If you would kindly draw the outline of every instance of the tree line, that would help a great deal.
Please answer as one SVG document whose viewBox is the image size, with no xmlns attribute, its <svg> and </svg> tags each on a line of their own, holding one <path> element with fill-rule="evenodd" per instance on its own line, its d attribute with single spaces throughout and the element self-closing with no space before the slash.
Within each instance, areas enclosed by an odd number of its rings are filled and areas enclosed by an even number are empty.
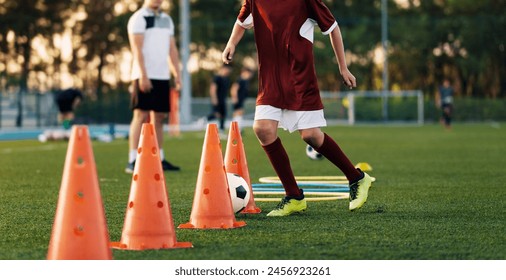
<svg viewBox="0 0 506 280">
<path fill-rule="evenodd" d="M 140 0 L 0 0 L 0 91 L 4 92 L 16 87 L 22 91 L 31 90 L 55 89 L 61 87 L 63 79 L 72 79 L 77 86 L 84 88 L 93 99 L 99 101 L 111 91 L 127 89 L 127 80 L 119 78 L 122 74 L 121 63 L 129 47 L 126 26 L 129 16 L 143 4 Z M 433 94 L 443 77 L 449 77 L 453 82 L 458 95 L 474 97 L 495 98 L 506 96 L 506 55 L 505 48 L 506 0 L 408 0 L 402 5 L 390 0 L 388 13 L 389 17 L 388 50 L 390 89 L 421 89 L 428 95 Z M 382 90 L 382 65 L 377 60 L 377 51 L 381 44 L 381 0 L 323 0 L 334 14 L 342 30 L 350 68 L 359 81 L 359 90 Z M 200 60 L 213 59 L 209 54 L 209 49 L 221 50 L 225 45 L 241 5 L 241 0 L 190 0 L 191 34 L 191 54 Z M 315 32 L 314 52 L 321 89 L 342 90 L 337 68 L 328 37 Z M 192 75 L 193 96 L 205 96 L 214 67 L 201 65 Z M 249 31 L 238 47 L 236 62 L 246 58 L 254 59 L 255 47 L 253 32 Z M 179 20 L 179 0 L 167 1 L 166 8 L 177 24 Z M 71 46 L 65 56 L 61 40 L 64 33 L 71 34 Z"/>
</svg>

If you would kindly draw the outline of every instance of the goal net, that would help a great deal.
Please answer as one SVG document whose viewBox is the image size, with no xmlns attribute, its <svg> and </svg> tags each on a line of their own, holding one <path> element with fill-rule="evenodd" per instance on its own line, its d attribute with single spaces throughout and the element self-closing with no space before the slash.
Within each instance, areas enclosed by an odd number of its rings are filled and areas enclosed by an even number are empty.
<svg viewBox="0 0 506 280">
<path fill-rule="evenodd" d="M 331 123 L 347 123 L 351 125 L 358 123 L 413 123 L 422 125 L 424 121 L 424 102 L 422 90 L 414 90 L 412 91 L 357 91 L 337 92 L 321 91 L 321 97 L 325 107 L 325 118 Z"/>
<path fill-rule="evenodd" d="M 322 91 L 320 96 L 325 107 L 325 117 L 329 125 L 338 124 L 346 124 L 353 125 L 357 123 L 389 123 L 412 124 L 423 124 L 424 118 L 424 103 L 422 91 L 415 91 L 358 91 L 336 92 Z M 191 101 L 193 126 L 201 128 L 207 115 L 211 112 L 210 99 L 205 97 L 193 97 Z M 248 98 L 244 105 L 244 117 L 243 126 L 252 126 L 255 109 L 255 98 Z M 230 100 L 227 100 L 227 109 L 228 113 L 227 124 L 232 120 L 232 113 Z"/>
</svg>

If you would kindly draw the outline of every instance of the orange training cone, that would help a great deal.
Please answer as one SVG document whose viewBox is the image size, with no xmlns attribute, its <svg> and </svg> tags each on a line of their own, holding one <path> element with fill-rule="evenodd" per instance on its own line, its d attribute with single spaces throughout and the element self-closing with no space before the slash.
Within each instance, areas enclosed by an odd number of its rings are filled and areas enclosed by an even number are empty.
<svg viewBox="0 0 506 280">
<path fill-rule="evenodd" d="M 86 259 L 101 260 L 113 259 L 109 244 L 109 236 L 98 181 L 94 158 L 87 126 L 80 126 L 76 125 L 72 128 L 67 151 L 57 206 L 47 257 L 51 260 L 82 260 Z"/>
<path fill-rule="evenodd" d="M 169 124 L 169 135 L 172 136 L 180 136 L 180 127 L 179 106 L 179 93 L 176 89 L 171 89 L 170 92 L 170 104 L 169 121 L 168 126 Z"/>
<path fill-rule="evenodd" d="M 185 224 L 181 224 L 178 228 L 191 229 L 225 229 L 241 227 L 247 224 L 242 221 L 236 221 L 230 196 L 226 174 L 224 166 L 221 147 L 217 125 L 215 124 L 208 124 L 205 137 L 197 181 L 190 221 Z"/>
<path fill-rule="evenodd" d="M 112 247 L 116 249 L 134 250 L 157 249 L 184 248 L 192 247 L 191 242 L 177 242 L 176 238 L 174 225 L 163 172 L 159 155 L 158 146 L 154 125 L 146 122 L 142 127 L 138 150 L 138 154 L 133 174 L 129 199 L 121 239 L 119 242 L 112 242 Z"/>
<path fill-rule="evenodd" d="M 226 172 L 233 173 L 237 174 L 244 178 L 248 184 L 250 195 L 250 197 L 246 207 L 240 213 L 255 214 L 262 212 L 260 208 L 256 206 L 253 194 L 246 157 L 239 126 L 237 122 L 233 121 L 230 126 L 229 133 L 225 155 L 225 166 Z"/>
</svg>

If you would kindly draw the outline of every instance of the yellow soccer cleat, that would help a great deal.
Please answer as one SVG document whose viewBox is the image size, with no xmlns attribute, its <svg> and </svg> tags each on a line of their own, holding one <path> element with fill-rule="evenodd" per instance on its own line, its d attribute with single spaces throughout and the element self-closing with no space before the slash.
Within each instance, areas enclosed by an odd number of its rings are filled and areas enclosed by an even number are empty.
<svg viewBox="0 0 506 280">
<path fill-rule="evenodd" d="M 286 216 L 297 213 L 301 213 L 305 211 L 307 209 L 307 205 L 306 201 L 303 196 L 300 200 L 291 197 L 285 196 L 281 201 L 276 207 L 276 208 L 267 214 L 267 216 L 273 217 L 277 217 Z"/>
<path fill-rule="evenodd" d="M 365 176 L 361 179 L 351 184 L 350 185 L 350 195 L 349 197 L 350 201 L 349 206 L 349 210 L 352 211 L 361 207 L 362 207 L 367 200 L 369 188 L 371 187 L 372 181 L 371 177 L 366 173 L 360 170 L 364 175 Z"/>
</svg>

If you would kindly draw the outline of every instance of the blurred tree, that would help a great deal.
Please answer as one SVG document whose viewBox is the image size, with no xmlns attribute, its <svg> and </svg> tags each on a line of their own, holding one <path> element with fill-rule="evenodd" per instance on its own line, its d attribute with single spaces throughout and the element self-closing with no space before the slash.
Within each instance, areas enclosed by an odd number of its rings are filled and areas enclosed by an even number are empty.
<svg viewBox="0 0 506 280">
<path fill-rule="evenodd" d="M 506 74 L 506 55 L 505 50 L 506 34 L 502 30 L 506 25 L 505 0 L 463 1 L 443 1 L 433 0 L 431 1 L 419 1 L 419 5 L 412 5 L 406 9 L 397 9 L 395 13 L 391 15 L 391 43 L 390 70 L 392 82 L 399 84 L 401 88 L 419 88 L 428 93 L 433 94 L 444 77 L 448 77 L 453 81 L 458 94 L 469 96 L 495 97 L 506 96 L 505 80 Z"/>
<path fill-rule="evenodd" d="M 103 72 L 104 68 L 108 62 L 106 58 L 107 56 L 121 51 L 124 47 L 128 47 L 128 37 L 126 29 L 127 22 L 131 13 L 114 14 L 114 5 L 119 1 L 113 0 L 79 0 L 83 8 L 87 15 L 85 19 L 76 26 L 76 36 L 80 37 L 80 43 L 86 50 L 86 54 L 83 58 L 87 63 L 82 65 L 91 66 L 87 69 L 91 75 L 86 82 L 86 88 L 95 89 L 95 97 L 97 101 L 97 120 L 100 124 L 104 121 L 102 109 L 104 94 L 111 86 L 104 83 L 103 76 Z M 116 63 L 116 67 L 119 67 L 119 62 L 115 61 L 109 63 Z"/>
<path fill-rule="evenodd" d="M 23 95 L 29 87 L 42 87 L 38 77 L 47 76 L 44 87 L 61 85 L 62 72 L 67 71 L 78 84 L 86 88 L 99 112 L 103 111 L 100 106 L 115 103 L 105 93 L 114 91 L 114 97 L 126 87 L 119 78 L 122 53 L 129 50 L 126 26 L 129 16 L 142 4 L 142 0 L 0 0 L 0 86 L 18 85 L 18 116 L 16 124 L 21 127 L 23 112 Z M 451 77 L 458 95 L 495 98 L 506 96 L 506 34 L 503 30 L 506 25 L 506 0 L 409 0 L 403 1 L 389 0 L 389 72 L 391 88 L 420 89 L 432 94 L 443 77 Z M 357 77 L 360 89 L 381 89 L 381 57 L 378 51 L 381 46 L 381 0 L 323 0 L 337 19 L 342 31 L 350 69 Z M 198 61 L 198 72 L 192 76 L 193 96 L 206 96 L 214 67 L 221 63 L 220 54 L 226 43 L 243 0 L 189 0 L 191 7 L 191 41 L 190 52 Z M 337 66 L 328 37 L 317 31 L 315 35 L 314 52 L 321 90 L 344 90 L 337 71 Z M 238 47 L 234 62 L 237 71 L 244 60 L 255 61 L 256 48 L 252 31 L 248 31 Z M 181 35 L 179 8 L 180 0 L 171 0 L 169 12 L 178 27 L 176 37 Z M 58 41 L 65 33 L 72 36 L 70 58 L 64 58 L 62 46 Z M 44 48 L 50 59 L 40 59 L 39 48 Z M 96 120 L 100 122 L 106 119 L 106 114 L 98 113 Z M 117 75 L 117 79 L 110 79 L 110 75 Z"/>
<path fill-rule="evenodd" d="M 64 18 L 60 16 L 67 8 L 67 1 L 59 0 L 20 0 L 16 1 L 5 1 L 0 11 L 1 17 L 0 30 L 3 37 L 1 45 L 2 52 L 6 50 L 9 43 L 7 39 L 7 35 L 10 31 L 14 35 L 12 47 L 10 45 L 6 56 L 8 60 L 17 61 L 20 66 L 20 73 L 18 79 L 19 86 L 18 97 L 18 112 L 16 120 L 16 126 L 21 127 L 23 120 L 23 96 L 26 92 L 28 88 L 28 79 L 32 66 L 32 41 L 37 35 L 50 36 L 54 33 L 60 31 Z M 6 75 L 9 75 L 7 68 Z"/>
</svg>

